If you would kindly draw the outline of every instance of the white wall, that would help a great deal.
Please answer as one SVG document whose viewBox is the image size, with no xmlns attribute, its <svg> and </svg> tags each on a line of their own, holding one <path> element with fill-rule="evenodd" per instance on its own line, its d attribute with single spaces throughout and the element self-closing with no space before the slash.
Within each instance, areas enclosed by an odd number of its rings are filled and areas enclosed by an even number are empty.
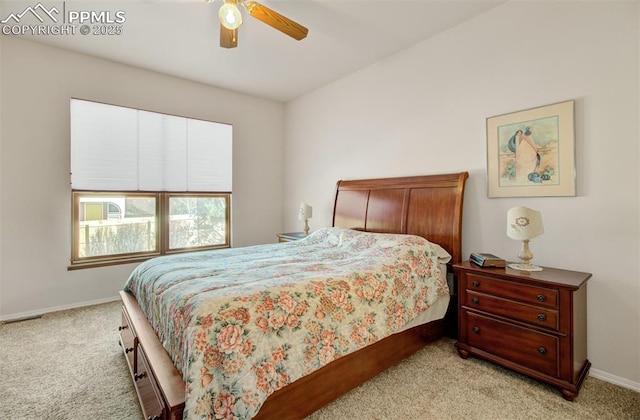
<svg viewBox="0 0 640 420">
<path fill-rule="evenodd" d="M 476 250 L 495 253 L 513 261 L 521 245 L 505 236 L 506 210 L 518 204 L 542 211 L 546 233 L 532 241 L 531 247 L 537 264 L 594 273 L 588 284 L 588 353 L 593 375 L 640 390 L 640 343 L 639 208 L 638 140 L 639 128 L 639 75 L 638 2 L 509 2 L 438 36 L 287 104 L 286 118 L 285 230 L 301 230 L 295 214 L 299 201 L 305 201 L 314 207 L 311 229 L 330 225 L 335 181 L 350 179 L 469 171 L 463 223 L 463 254 Z M 485 118 L 575 98 L 577 186 L 578 197 L 487 198 Z"/>
<path fill-rule="evenodd" d="M 0 42 L 1 58 L 0 187 L 0 319 L 116 298 L 134 264 L 68 271 L 71 241 L 71 193 L 69 183 L 69 98 L 74 97 L 160 112 L 234 124 L 232 217 L 233 221 L 232 242 L 234 246 L 275 242 L 275 234 L 282 231 L 284 104 L 256 98 L 14 38 L 3 36 Z M 259 218 L 253 213 L 256 207 L 260 210 Z"/>
<path fill-rule="evenodd" d="M 0 169 L 0 308 L 2 307 L 1 303 L 3 298 L 1 276 L 3 265 L 2 263 L 3 259 L 1 250 L 2 238 L 2 230 L 1 226 L 2 214 L 2 190 L 3 178 L 1 168 Z M 3 44 L 0 39 L 0 92 L 3 92 L 2 88 L 3 86 L 2 68 L 1 61 L 4 54 Z M 3 149 L 1 140 L 2 138 L 2 126 L 3 126 L 1 118 L 2 114 L 2 101 L 0 98 L 0 164 L 2 161 Z M 0 15 L 2 12 L 2 5 L 0 5 Z"/>
</svg>

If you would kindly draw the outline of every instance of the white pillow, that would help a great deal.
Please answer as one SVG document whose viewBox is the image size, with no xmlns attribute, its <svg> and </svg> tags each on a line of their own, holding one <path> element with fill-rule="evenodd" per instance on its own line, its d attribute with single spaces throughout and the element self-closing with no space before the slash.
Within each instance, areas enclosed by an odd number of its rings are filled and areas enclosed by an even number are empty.
<svg viewBox="0 0 640 420">
<path fill-rule="evenodd" d="M 435 250 L 439 260 L 439 263 L 444 264 L 448 263 L 452 258 L 452 257 L 444 248 L 437 244 L 433 243 L 431 243 Z"/>
</svg>

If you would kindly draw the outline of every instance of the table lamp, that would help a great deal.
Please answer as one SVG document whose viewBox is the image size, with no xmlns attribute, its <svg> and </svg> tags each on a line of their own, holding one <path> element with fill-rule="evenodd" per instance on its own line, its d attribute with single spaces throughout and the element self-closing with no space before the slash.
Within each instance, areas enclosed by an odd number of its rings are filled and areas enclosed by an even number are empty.
<svg viewBox="0 0 640 420">
<path fill-rule="evenodd" d="M 312 218 L 312 207 L 304 202 L 300 204 L 298 218 L 300 220 L 304 220 L 305 224 L 304 231 L 305 235 L 308 235 L 310 230 L 308 222 L 308 218 Z"/>
<path fill-rule="evenodd" d="M 509 268 L 525 271 L 542 271 L 541 267 L 533 265 L 529 262 L 533 259 L 533 255 L 529 249 L 529 241 L 534 238 L 544 233 L 542 221 L 541 213 L 535 210 L 520 206 L 512 208 L 507 212 L 507 236 L 513 239 L 522 241 L 522 248 L 518 256 L 522 263 L 517 263 L 509 264 Z"/>
</svg>

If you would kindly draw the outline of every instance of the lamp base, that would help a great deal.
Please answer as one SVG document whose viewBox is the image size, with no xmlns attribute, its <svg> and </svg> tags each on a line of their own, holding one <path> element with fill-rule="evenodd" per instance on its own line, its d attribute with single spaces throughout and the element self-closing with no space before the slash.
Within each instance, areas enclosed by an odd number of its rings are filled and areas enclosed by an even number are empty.
<svg viewBox="0 0 640 420">
<path fill-rule="evenodd" d="M 537 271 L 541 271 L 544 269 L 541 267 L 529 264 L 515 263 L 511 263 L 513 264 L 508 264 L 508 267 L 514 269 L 522 271 L 531 271 L 529 272 Z"/>
</svg>

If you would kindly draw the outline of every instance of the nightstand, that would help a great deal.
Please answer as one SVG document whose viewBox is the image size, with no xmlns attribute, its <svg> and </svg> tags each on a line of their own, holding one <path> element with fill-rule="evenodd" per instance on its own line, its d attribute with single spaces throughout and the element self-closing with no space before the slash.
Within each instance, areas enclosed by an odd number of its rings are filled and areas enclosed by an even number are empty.
<svg viewBox="0 0 640 420">
<path fill-rule="evenodd" d="M 458 278 L 458 340 L 455 345 L 460 356 L 465 359 L 472 355 L 485 359 L 559 388 L 564 398 L 571 401 L 577 396 L 591 365 L 587 357 L 587 315 L 586 311 L 587 281 L 592 274 L 544 267 L 540 272 L 528 272 L 505 268 L 484 268 L 468 262 L 453 265 Z"/>
<path fill-rule="evenodd" d="M 304 232 L 293 232 L 289 233 L 283 233 L 277 234 L 278 240 L 278 242 L 287 242 L 296 241 L 305 238 L 307 235 L 306 236 Z"/>
</svg>

